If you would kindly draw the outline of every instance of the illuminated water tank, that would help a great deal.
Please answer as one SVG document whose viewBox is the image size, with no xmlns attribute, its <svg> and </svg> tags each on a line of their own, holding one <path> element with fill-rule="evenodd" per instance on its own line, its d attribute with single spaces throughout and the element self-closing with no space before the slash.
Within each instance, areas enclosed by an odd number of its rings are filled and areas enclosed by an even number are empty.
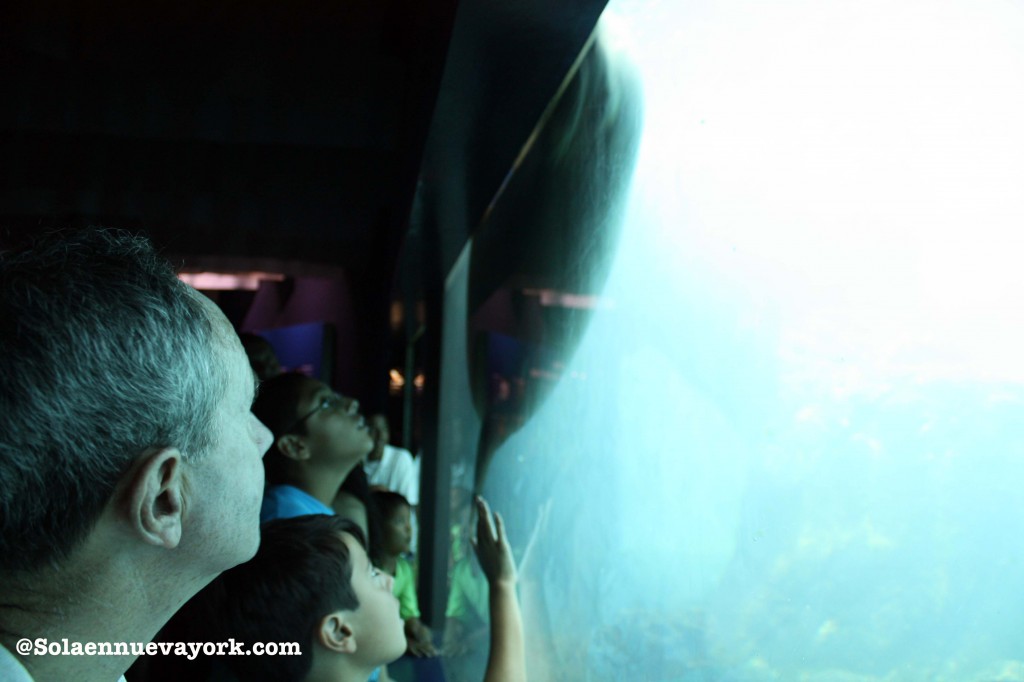
<svg viewBox="0 0 1024 682">
<path fill-rule="evenodd" d="M 601 273 L 599 291 L 583 272 L 575 291 L 565 283 L 547 301 L 588 300 L 570 348 L 510 331 L 468 334 L 471 243 L 448 279 L 440 445 L 454 460 L 454 566 L 464 558 L 465 492 L 480 488 L 506 516 L 520 558 L 531 680 L 951 680 L 1024 680 L 1024 428 L 1024 286 L 1018 262 L 1024 250 L 1024 6 L 1000 1 L 880 2 L 668 2 L 612 0 L 601 23 L 601 48 L 637 73 L 643 94 L 643 127 L 613 250 L 590 270 Z M 497 374 L 507 383 L 482 409 L 474 388 Z"/>
</svg>

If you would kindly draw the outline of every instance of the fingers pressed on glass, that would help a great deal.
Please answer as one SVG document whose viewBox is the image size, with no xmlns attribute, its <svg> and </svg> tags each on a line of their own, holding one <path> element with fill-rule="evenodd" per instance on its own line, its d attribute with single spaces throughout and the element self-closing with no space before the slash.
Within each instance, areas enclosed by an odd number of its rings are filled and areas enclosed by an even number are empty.
<svg viewBox="0 0 1024 682">
<path fill-rule="evenodd" d="M 495 512 L 494 514 L 495 528 L 495 537 L 497 542 L 501 543 L 505 541 L 505 534 L 503 518 L 499 512 Z"/>
</svg>

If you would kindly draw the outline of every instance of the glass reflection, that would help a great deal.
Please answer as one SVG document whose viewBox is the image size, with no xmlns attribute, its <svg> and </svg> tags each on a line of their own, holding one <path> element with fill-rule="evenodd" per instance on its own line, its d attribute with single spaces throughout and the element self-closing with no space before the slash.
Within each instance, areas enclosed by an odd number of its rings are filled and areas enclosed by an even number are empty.
<svg viewBox="0 0 1024 682">
<path fill-rule="evenodd" d="M 485 345 L 495 358 L 467 366 L 467 337 L 470 251 L 449 280 L 446 335 L 442 446 L 457 457 L 455 498 L 479 488 L 505 516 L 520 559 L 531 680 L 1024 680 L 1019 634 L 1024 628 L 1024 508 L 1016 502 L 1024 475 L 1024 439 L 1020 438 L 1024 287 L 1017 273 L 1024 178 L 1024 48 L 1024 10 L 1005 2 L 676 3 L 613 0 L 603 21 L 610 45 L 625 52 L 642 77 L 645 115 L 638 159 L 615 256 L 591 268 L 575 289 L 602 302 L 575 324 L 572 345 L 490 332 Z M 517 427 L 493 439 L 470 386 L 490 382 L 489 406 L 513 399 L 516 383 L 556 368 L 558 379 L 542 392 L 521 391 Z"/>
</svg>

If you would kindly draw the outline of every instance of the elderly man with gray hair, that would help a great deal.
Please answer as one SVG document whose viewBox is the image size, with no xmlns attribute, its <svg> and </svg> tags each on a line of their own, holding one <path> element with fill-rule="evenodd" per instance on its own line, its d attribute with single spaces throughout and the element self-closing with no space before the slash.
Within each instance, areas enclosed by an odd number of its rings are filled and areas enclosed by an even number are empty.
<svg viewBox="0 0 1024 682">
<path fill-rule="evenodd" d="M 173 613 L 220 572 L 253 557 L 259 545 L 259 511 L 264 485 L 262 456 L 270 445 L 270 433 L 250 412 L 256 386 L 248 361 L 230 324 L 215 305 L 183 283 L 146 240 L 115 230 L 93 229 L 47 236 L 29 248 L 0 253 L 0 680 L 115 682 Z M 117 647 L 115 655 L 87 655 L 101 645 Z"/>
</svg>

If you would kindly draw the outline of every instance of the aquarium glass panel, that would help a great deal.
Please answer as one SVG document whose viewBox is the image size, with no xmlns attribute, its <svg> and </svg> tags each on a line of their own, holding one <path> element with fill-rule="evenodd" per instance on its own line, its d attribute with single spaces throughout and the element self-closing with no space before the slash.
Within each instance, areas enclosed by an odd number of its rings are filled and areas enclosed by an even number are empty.
<svg viewBox="0 0 1024 682">
<path fill-rule="evenodd" d="M 447 319 L 442 431 L 454 463 L 455 511 L 478 488 L 504 513 L 519 562 L 531 680 L 914 681 L 1024 680 L 1024 210 L 1024 5 L 1003 0 L 711 2 L 611 0 L 599 29 L 602 44 L 642 85 L 643 127 L 616 248 L 602 269 L 600 291 L 582 279 L 577 291 L 549 292 L 541 307 L 586 309 L 573 346 L 546 347 L 543 338 L 470 334 L 466 309 Z M 480 601 L 480 581 L 464 545 L 469 521 L 455 516 L 452 582 L 464 582 L 463 610 Z M 465 296 L 465 261 L 449 281 L 449 297 Z M 494 419 L 505 420 L 496 448 L 486 446 Z M 481 347 L 477 363 L 466 365 L 467 339 Z M 531 404 L 530 383 L 547 382 Z M 505 413 L 480 406 L 506 401 Z M 486 390 L 469 397 L 482 376 Z"/>
</svg>

